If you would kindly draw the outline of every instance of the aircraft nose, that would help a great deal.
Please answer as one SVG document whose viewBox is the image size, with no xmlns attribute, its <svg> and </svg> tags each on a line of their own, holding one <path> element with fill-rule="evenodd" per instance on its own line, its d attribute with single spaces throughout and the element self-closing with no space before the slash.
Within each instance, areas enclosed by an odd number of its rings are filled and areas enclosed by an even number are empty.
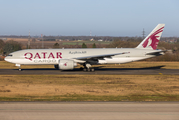
<svg viewBox="0 0 179 120">
<path fill-rule="evenodd" d="M 5 61 L 10 62 L 10 58 L 9 60 L 8 56 L 4 58 Z"/>
<path fill-rule="evenodd" d="M 6 62 L 8 58 L 6 57 L 4 59 Z"/>
</svg>

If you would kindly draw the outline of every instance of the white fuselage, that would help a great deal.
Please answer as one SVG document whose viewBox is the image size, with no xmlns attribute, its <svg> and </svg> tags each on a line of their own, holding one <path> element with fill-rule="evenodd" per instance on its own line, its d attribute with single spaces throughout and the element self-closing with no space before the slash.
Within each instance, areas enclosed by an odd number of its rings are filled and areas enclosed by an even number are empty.
<svg viewBox="0 0 179 120">
<path fill-rule="evenodd" d="M 89 48 L 85 49 L 29 49 L 17 51 L 12 53 L 5 58 L 6 61 L 16 64 L 25 65 L 44 64 L 50 64 L 54 65 L 58 64 L 59 60 L 62 59 L 66 59 L 73 60 L 77 63 L 83 63 L 87 61 L 85 60 L 79 60 L 75 58 L 90 56 L 97 56 L 103 54 L 113 54 L 118 53 L 129 52 L 126 54 L 115 55 L 113 56 L 100 59 L 98 58 L 99 59 L 95 62 L 94 60 L 93 64 L 110 64 L 117 63 L 121 64 L 122 63 L 126 63 L 141 60 L 153 57 L 155 57 L 155 55 L 146 55 L 146 53 L 152 52 L 157 50 L 146 49 L 130 48 L 100 48 L 92 49 Z"/>
</svg>

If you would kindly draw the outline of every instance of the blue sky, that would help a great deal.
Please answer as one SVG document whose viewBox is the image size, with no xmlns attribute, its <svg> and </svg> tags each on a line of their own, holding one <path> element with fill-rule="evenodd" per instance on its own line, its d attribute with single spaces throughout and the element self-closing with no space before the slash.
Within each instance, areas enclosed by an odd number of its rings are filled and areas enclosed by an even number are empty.
<svg viewBox="0 0 179 120">
<path fill-rule="evenodd" d="M 158 23 L 165 23 L 166 25 L 163 34 L 164 37 L 172 37 L 174 36 L 179 37 L 179 0 L 0 0 L 0 35 L 28 35 L 29 30 L 31 31 L 31 35 L 38 35 L 42 34 L 47 35 L 68 35 L 72 36 L 85 35 L 90 35 L 91 30 L 93 37 L 94 35 L 101 36 L 142 36 L 143 27 L 147 35 Z"/>
</svg>

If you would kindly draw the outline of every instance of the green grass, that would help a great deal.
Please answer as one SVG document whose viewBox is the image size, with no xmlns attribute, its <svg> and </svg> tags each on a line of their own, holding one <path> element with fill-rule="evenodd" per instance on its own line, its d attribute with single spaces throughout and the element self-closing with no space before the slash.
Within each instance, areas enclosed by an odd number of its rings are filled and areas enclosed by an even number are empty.
<svg viewBox="0 0 179 120">
<path fill-rule="evenodd" d="M 94 95 L 82 94 L 84 95 L 78 94 L 68 94 L 68 95 L 50 96 L 26 96 L 8 97 L 0 97 L 0 101 L 179 101 L 179 95 L 140 95 L 122 96 L 114 96 L 110 95 L 106 96 L 105 95 L 101 96 Z"/>
</svg>

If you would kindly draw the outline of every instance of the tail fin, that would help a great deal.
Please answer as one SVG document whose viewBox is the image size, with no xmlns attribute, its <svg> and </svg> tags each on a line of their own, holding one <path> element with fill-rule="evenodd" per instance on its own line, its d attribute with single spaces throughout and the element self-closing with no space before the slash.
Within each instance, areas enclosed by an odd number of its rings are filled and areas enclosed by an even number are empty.
<svg viewBox="0 0 179 120">
<path fill-rule="evenodd" d="M 165 24 L 158 24 L 148 36 L 135 48 L 144 49 L 151 49 L 155 50 L 156 49 L 161 36 L 164 28 Z"/>
</svg>

